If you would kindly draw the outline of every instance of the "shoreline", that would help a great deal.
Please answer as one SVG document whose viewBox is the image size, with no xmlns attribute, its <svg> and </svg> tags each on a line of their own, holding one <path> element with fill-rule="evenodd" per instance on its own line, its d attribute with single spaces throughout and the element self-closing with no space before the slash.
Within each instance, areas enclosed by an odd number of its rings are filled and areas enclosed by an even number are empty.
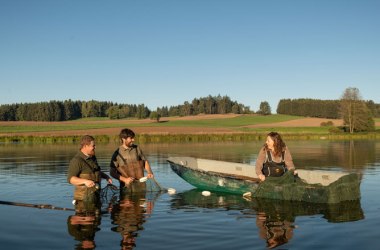
<svg viewBox="0 0 380 250">
<path fill-rule="evenodd" d="M 246 115 L 225 114 L 223 115 L 202 115 L 182 117 L 166 117 L 158 123 L 148 119 L 140 120 L 136 119 L 120 120 L 79 120 L 59 122 L 36 122 L 30 121 L 0 122 L 0 124 L 4 129 L 0 134 L 0 144 L 15 143 L 70 143 L 77 142 L 81 136 L 87 134 L 95 136 L 99 142 L 110 142 L 114 141 L 118 142 L 118 135 L 120 130 L 127 127 L 133 130 L 136 134 L 136 141 L 140 143 L 201 142 L 236 141 L 246 141 L 263 140 L 268 132 L 275 131 L 281 133 L 282 137 L 287 140 L 340 140 L 363 139 L 380 139 L 380 133 L 373 132 L 369 133 L 360 133 L 350 134 L 337 131 L 336 134 L 327 127 L 322 128 L 321 123 L 329 121 L 334 123 L 334 127 L 342 125 L 343 121 L 338 119 L 335 120 L 323 118 L 297 117 L 291 117 L 287 120 L 277 118 L 278 116 L 274 115 L 274 119 L 267 119 L 273 117 L 268 116 Z M 231 123 L 231 119 L 234 119 L 234 123 Z M 268 120 L 263 121 L 263 117 Z M 246 119 L 250 119 L 248 123 Z"/>
<path fill-rule="evenodd" d="M 218 133 L 208 134 L 204 133 L 200 134 L 136 134 L 136 143 L 171 143 L 214 142 L 233 142 L 256 141 L 261 141 L 265 139 L 266 133 Z M 34 136 L 30 135 L 26 136 L 18 135 L 12 136 L 0 136 L 0 144 L 41 144 L 78 143 L 82 135 L 76 135 L 54 136 L 49 135 L 41 136 Z M 380 133 L 372 133 L 340 134 L 316 134 L 294 133 L 282 133 L 283 139 L 288 140 L 375 140 L 380 139 Z M 118 143 L 118 135 L 94 135 L 98 143 L 109 143 L 113 142 Z"/>
</svg>

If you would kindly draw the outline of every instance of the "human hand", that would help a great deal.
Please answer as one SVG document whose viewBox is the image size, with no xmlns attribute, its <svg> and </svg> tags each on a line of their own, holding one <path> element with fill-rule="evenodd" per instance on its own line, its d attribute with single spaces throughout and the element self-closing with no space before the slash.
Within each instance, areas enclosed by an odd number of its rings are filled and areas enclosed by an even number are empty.
<svg viewBox="0 0 380 250">
<path fill-rule="evenodd" d="M 134 178 L 132 177 L 122 177 L 121 175 L 120 180 L 120 181 L 124 182 L 127 186 L 128 185 L 134 181 Z"/>
<path fill-rule="evenodd" d="M 258 177 L 261 181 L 265 181 L 265 177 L 266 179 L 265 175 L 261 174 L 260 173 Z"/>
<path fill-rule="evenodd" d="M 148 173 L 147 176 L 147 178 L 154 178 L 154 177 L 153 173 Z"/>
<path fill-rule="evenodd" d="M 89 188 L 94 187 L 95 186 L 95 182 L 91 180 L 86 180 L 84 183 L 85 186 Z"/>
</svg>

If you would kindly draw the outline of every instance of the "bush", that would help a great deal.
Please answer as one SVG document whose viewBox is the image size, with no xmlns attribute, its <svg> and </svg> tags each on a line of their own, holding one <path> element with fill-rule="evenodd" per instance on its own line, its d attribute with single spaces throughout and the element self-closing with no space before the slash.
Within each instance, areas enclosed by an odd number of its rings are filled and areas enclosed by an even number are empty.
<svg viewBox="0 0 380 250">
<path fill-rule="evenodd" d="M 335 126 L 333 125 L 335 124 L 331 121 L 326 121 L 328 122 L 322 122 L 320 125 L 320 126 L 325 127 Z"/>
<path fill-rule="evenodd" d="M 329 133 L 334 134 L 343 133 L 344 131 L 344 127 L 331 127 L 328 129 Z"/>
</svg>

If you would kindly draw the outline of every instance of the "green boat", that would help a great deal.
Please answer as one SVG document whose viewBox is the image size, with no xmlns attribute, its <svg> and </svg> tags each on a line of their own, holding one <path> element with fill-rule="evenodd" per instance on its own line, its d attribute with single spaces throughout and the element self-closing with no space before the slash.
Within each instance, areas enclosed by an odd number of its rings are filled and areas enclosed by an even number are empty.
<svg viewBox="0 0 380 250">
<path fill-rule="evenodd" d="M 168 161 L 173 171 L 190 184 L 202 190 L 238 194 L 255 198 L 262 198 L 279 200 L 300 201 L 316 203 L 338 203 L 343 201 L 360 199 L 360 177 L 357 173 L 352 173 L 333 171 L 309 170 L 297 169 L 297 176 L 290 171 L 286 172 L 282 177 L 267 177 L 264 182 L 260 182 L 255 172 L 255 166 L 247 164 L 229 162 L 189 157 L 169 157 Z"/>
</svg>

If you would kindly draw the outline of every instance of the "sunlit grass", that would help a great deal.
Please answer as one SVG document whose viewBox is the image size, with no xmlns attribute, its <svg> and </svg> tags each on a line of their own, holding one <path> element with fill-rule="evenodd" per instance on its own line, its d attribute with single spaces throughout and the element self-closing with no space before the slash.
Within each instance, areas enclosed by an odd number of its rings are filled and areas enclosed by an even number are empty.
<svg viewBox="0 0 380 250">
<path fill-rule="evenodd" d="M 84 118 L 70 122 L 52 123 L 47 122 L 37 125 L 32 124 L 14 125 L 4 125 L 0 127 L 0 132 L 3 133 L 31 132 L 52 131 L 82 130 L 93 129 L 101 129 L 127 126 L 140 127 L 205 127 L 224 128 L 228 127 L 233 128 L 238 128 L 244 126 L 258 124 L 273 123 L 303 118 L 296 116 L 278 115 L 260 116 L 248 115 L 246 116 L 241 116 L 230 118 L 209 119 L 203 120 L 199 119 L 189 120 L 173 120 L 161 122 L 154 122 L 156 121 L 147 122 L 142 119 L 140 123 L 133 119 L 133 123 L 129 120 L 114 120 L 115 124 L 107 118 Z M 99 120 L 99 124 L 95 122 Z M 102 122 L 107 120 L 107 123 Z"/>
<path fill-rule="evenodd" d="M 265 134 L 270 132 L 275 131 L 282 134 L 325 134 L 329 133 L 329 128 L 327 127 L 280 127 L 272 126 L 274 127 L 256 128 L 245 128 L 239 129 L 243 132 L 252 133 L 250 132 L 264 133 L 266 133 Z"/>
<path fill-rule="evenodd" d="M 161 126 L 170 126 L 191 127 L 238 127 L 259 124 L 274 123 L 287 121 L 304 118 L 299 116 L 279 115 L 258 116 L 256 115 L 246 115 L 244 116 L 239 116 L 231 118 L 216 119 L 198 120 L 175 120 L 167 122 L 161 123 L 157 123 Z"/>
<path fill-rule="evenodd" d="M 111 120 L 108 118 L 84 118 L 73 121 L 61 122 L 40 122 L 38 125 L 31 123 L 12 125 L 3 124 L 0 128 L 0 133 L 4 134 L 8 134 L 24 132 L 63 131 L 73 131 L 95 129 L 117 128 L 124 127 L 128 127 L 132 128 L 137 127 L 193 127 L 220 128 L 228 128 L 234 131 L 244 133 L 250 133 L 265 134 L 271 131 L 276 131 L 285 134 L 329 134 L 329 127 L 324 126 L 308 127 L 276 127 L 276 123 L 305 118 L 300 116 L 280 115 L 273 115 L 264 116 L 256 115 L 245 115 L 228 118 L 223 118 L 207 119 L 197 118 L 186 120 L 175 119 L 165 120 L 165 117 L 160 120 L 163 122 L 157 122 L 153 120 L 146 119 L 146 120 L 127 119 L 119 120 Z M 251 128 L 246 126 L 253 125 L 257 125 L 260 124 L 273 124 L 273 127 Z M 380 118 L 376 118 L 375 121 L 380 121 Z"/>
</svg>

